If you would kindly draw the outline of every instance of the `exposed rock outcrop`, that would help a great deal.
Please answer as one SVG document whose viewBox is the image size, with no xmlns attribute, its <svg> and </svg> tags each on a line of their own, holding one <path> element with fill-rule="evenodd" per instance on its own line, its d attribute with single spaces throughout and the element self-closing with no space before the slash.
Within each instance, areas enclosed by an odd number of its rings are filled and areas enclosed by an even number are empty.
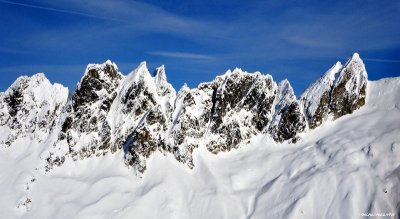
<svg viewBox="0 0 400 219">
<path fill-rule="evenodd" d="M 263 75 L 259 72 L 250 74 L 239 69 L 235 69 L 232 73 L 227 73 L 224 80 L 215 91 L 214 103 L 209 132 L 210 133 L 208 147 L 211 152 L 216 153 L 220 151 L 228 151 L 233 148 L 235 148 L 241 143 L 245 143 L 250 137 L 263 131 L 267 126 L 271 120 L 272 114 L 273 103 L 276 97 L 277 91 L 277 86 L 270 75 Z"/>
<path fill-rule="evenodd" d="M 301 97 L 301 103 L 304 109 L 304 113 L 307 118 L 309 127 L 313 129 L 320 125 L 330 117 L 336 119 L 344 115 L 351 113 L 365 104 L 367 81 L 367 73 L 363 62 L 356 52 L 347 62 L 343 67 L 340 62 L 336 63 L 331 69 L 327 71 L 325 75 L 304 92 Z"/>
<path fill-rule="evenodd" d="M 307 126 L 305 118 L 299 103 L 297 100 L 289 81 L 285 80 L 279 84 L 278 91 L 277 101 L 275 105 L 275 111 L 273 119 L 270 126 L 269 131 L 276 142 L 280 142 L 291 139 L 290 140 L 295 143 L 298 139 L 297 134 L 303 132 Z"/>
<path fill-rule="evenodd" d="M 170 122 L 169 118 L 172 111 L 171 100 L 168 98 L 175 98 L 175 92 L 170 84 L 166 80 L 165 72 L 163 67 L 158 68 L 154 78 L 150 74 L 144 61 L 139 67 L 132 72 L 126 77 L 122 86 L 120 95 L 115 103 L 114 108 L 115 115 L 112 116 L 115 122 L 114 131 L 115 140 L 114 144 L 116 148 L 123 146 L 125 154 L 125 161 L 127 165 L 136 167 L 139 172 L 143 172 L 146 168 L 146 159 L 159 147 L 161 151 L 164 147 L 165 133 Z"/>
<path fill-rule="evenodd" d="M 54 164 L 59 165 L 64 161 L 67 154 L 75 160 L 89 157 L 93 155 L 99 156 L 108 152 L 111 145 L 111 125 L 107 116 L 110 111 L 112 104 L 118 93 L 118 87 L 124 76 L 118 72 L 118 67 L 109 60 L 103 64 L 89 64 L 86 70 L 65 110 L 62 115 L 61 126 L 57 141 L 55 141 L 50 151 L 50 157 L 48 157 L 49 169 Z"/>
<path fill-rule="evenodd" d="M 318 80 L 309 87 L 301 96 L 300 100 L 303 107 L 304 113 L 307 119 L 309 127 L 312 129 L 320 125 L 326 120 L 327 120 L 330 109 L 331 93 L 335 79 L 342 68 L 342 63 L 338 62 L 333 66 Z"/>
<path fill-rule="evenodd" d="M 367 73 L 363 62 L 356 52 L 349 61 L 345 65 L 341 70 L 332 90 L 331 95 L 330 108 L 333 115 L 335 119 L 347 114 L 351 113 L 365 104 L 367 81 Z"/>
</svg>

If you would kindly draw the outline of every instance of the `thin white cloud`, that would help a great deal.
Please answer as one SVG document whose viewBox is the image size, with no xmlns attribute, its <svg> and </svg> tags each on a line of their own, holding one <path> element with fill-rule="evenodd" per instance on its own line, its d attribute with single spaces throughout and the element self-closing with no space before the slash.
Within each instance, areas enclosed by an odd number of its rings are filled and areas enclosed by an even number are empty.
<svg viewBox="0 0 400 219">
<path fill-rule="evenodd" d="M 0 3 L 25 7 L 44 10 L 50 11 L 63 13 L 76 15 L 89 17 L 107 20 L 116 20 L 116 19 L 105 17 L 100 16 L 93 14 L 86 13 L 72 10 L 61 9 L 57 8 L 43 6 L 30 4 L 15 2 L 4 0 L 0 0 Z"/>
<path fill-rule="evenodd" d="M 150 51 L 152 52 L 148 52 L 148 54 L 158 56 L 173 58 L 192 59 L 211 60 L 215 58 L 213 57 L 208 55 L 193 53 L 182 52 L 166 51 Z"/>
<path fill-rule="evenodd" d="M 41 0 L 41 6 L 21 3 L 15 3 L 24 6 L 58 11 L 67 13 L 118 21 L 120 22 L 99 22 L 89 25 L 84 21 L 67 27 L 46 29 L 26 35 L 17 36 L 17 42 L 23 42 L 27 48 L 54 48 L 70 50 L 77 47 L 76 41 L 84 45 L 105 41 L 114 47 L 118 47 L 121 42 L 136 43 L 143 35 L 164 34 L 181 38 L 190 42 L 223 50 L 225 55 L 218 58 L 241 61 L 245 59 L 269 60 L 298 58 L 316 58 L 339 57 L 354 51 L 367 51 L 399 47 L 398 36 L 400 32 L 395 28 L 399 17 L 393 7 L 376 8 L 367 4 L 355 9 L 352 5 L 326 13 L 310 13 L 309 6 L 285 9 L 277 19 L 266 18 L 263 14 L 267 9 L 254 5 L 245 15 L 238 15 L 233 19 L 225 18 L 193 17 L 176 14 L 156 5 L 142 2 L 117 0 L 111 1 L 88 0 L 83 2 L 79 0 Z M 151 55 L 179 58 L 210 60 L 210 56 L 199 54 L 183 54 L 179 52 L 161 51 L 166 48 L 159 48 Z M 0 2 L 12 4 L 7 0 L 0 0 Z M 155 49 L 147 45 L 146 51 Z"/>
<path fill-rule="evenodd" d="M 363 58 L 364 61 L 376 62 L 389 63 L 400 63 L 400 60 L 385 59 L 371 58 Z"/>
</svg>

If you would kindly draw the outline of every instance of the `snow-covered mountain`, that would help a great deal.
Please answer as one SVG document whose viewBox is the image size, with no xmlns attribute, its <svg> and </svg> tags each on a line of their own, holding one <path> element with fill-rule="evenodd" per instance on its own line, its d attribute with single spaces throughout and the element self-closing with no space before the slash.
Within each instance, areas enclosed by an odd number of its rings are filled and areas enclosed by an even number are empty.
<svg viewBox="0 0 400 219">
<path fill-rule="evenodd" d="M 70 217 L 127 217 L 131 212 L 151 218 L 164 215 L 174 218 L 212 217 L 235 218 L 264 217 L 297 218 L 350 217 L 377 210 L 391 212 L 400 210 L 400 181 L 396 167 L 400 166 L 400 143 L 399 78 L 387 79 L 376 82 L 368 81 L 364 64 L 358 54 L 354 54 L 344 66 L 339 61 L 297 99 L 289 82 L 285 80 L 277 84 L 271 76 L 260 73 L 248 73 L 240 69 L 229 71 L 211 81 L 192 89 L 184 85 L 178 92 L 168 83 L 164 66 L 159 67 L 151 75 L 144 62 L 126 76 L 119 72 L 117 66 L 110 61 L 89 65 L 69 100 L 68 90 L 58 84 L 51 85 L 43 74 L 20 78 L 6 91 L 0 94 L 0 145 L 1 165 L 10 179 L 0 178 L 0 185 L 16 192 L 2 194 L 1 203 L 9 197 L 13 201 L 4 205 L 4 215 L 11 217 L 25 216 L 30 217 Z M 63 199 L 55 201 L 56 209 L 46 212 L 39 206 L 52 204 L 52 194 Z M 89 191 L 89 197 L 77 197 L 86 190 L 98 186 L 109 193 Z M 62 207 L 73 200 L 79 201 L 69 206 L 70 212 L 63 211 Z M 321 192 L 326 195 L 320 203 L 314 203 Z M 24 189 L 16 189 L 16 184 L 24 185 Z M 58 191 L 63 185 L 66 193 Z M 152 205 L 158 211 L 150 210 Z M 93 212 L 100 207 L 100 213 Z M 392 119 L 384 118 L 388 114 Z M 319 207 L 312 211 L 314 205 Z"/>
</svg>

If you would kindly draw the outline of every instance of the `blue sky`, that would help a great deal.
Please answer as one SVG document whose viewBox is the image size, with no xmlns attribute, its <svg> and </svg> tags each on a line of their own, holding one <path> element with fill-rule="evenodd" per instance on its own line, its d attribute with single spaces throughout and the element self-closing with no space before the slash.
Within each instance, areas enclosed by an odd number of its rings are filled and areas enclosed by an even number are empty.
<svg viewBox="0 0 400 219">
<path fill-rule="evenodd" d="M 88 63 L 101 63 L 109 59 L 117 63 L 121 72 L 127 74 L 142 61 L 146 60 L 150 71 L 162 64 L 166 65 L 168 79 L 177 90 L 185 83 L 194 88 L 201 82 L 209 81 L 229 69 L 239 67 L 250 72 L 257 71 L 271 74 L 277 82 L 287 77 L 298 95 L 337 61 L 344 62 L 354 52 L 358 52 L 365 62 L 370 79 L 374 80 L 385 77 L 400 76 L 400 1 L 390 0 L 317 1 L 313 0 L 295 1 L 291 0 L 253 1 L 195 1 L 155 0 L 145 1 L 57 0 L 26 1 L 18 0 L 0 0 L 0 91 L 4 91 L 18 76 L 44 72 L 51 81 L 61 83 L 73 90 L 80 79 Z"/>
</svg>

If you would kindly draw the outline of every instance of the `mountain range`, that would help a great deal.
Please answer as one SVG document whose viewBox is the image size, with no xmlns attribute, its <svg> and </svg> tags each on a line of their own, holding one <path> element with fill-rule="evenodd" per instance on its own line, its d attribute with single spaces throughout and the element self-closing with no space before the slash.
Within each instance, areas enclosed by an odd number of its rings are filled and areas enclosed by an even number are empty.
<svg viewBox="0 0 400 219">
<path fill-rule="evenodd" d="M 369 138 L 363 132 L 334 134 L 342 130 L 357 130 L 364 127 L 361 121 L 368 120 L 368 112 L 387 112 L 395 121 L 384 123 L 391 126 L 390 131 L 378 126 L 391 136 L 380 142 L 392 142 L 390 159 L 394 168 L 385 169 L 385 176 L 390 178 L 391 186 L 384 187 L 387 195 L 389 189 L 392 198 L 387 198 L 393 207 L 383 209 L 399 211 L 398 187 L 400 179 L 395 177 L 398 170 L 400 151 L 398 137 L 393 137 L 400 127 L 392 124 L 399 119 L 398 96 L 389 96 L 399 90 L 399 78 L 378 82 L 368 81 L 367 71 L 359 54 L 355 53 L 345 64 L 337 62 L 297 98 L 288 80 L 277 83 L 271 75 L 266 75 L 259 72 L 249 73 L 238 68 L 216 77 L 213 81 L 203 83 L 192 89 L 185 85 L 177 92 L 168 82 L 165 67 L 161 65 L 151 73 L 144 62 L 126 76 L 118 71 L 117 65 L 109 60 L 102 64 L 89 64 L 72 95 L 67 88 L 57 83 L 51 84 L 43 73 L 20 77 L 4 92 L 0 93 L 0 149 L 5 153 L 17 154 L 7 156 L 16 159 L 37 161 L 28 165 L 30 170 L 45 175 L 54 174 L 66 164 L 69 174 L 71 165 L 79 169 L 78 163 L 96 160 L 106 163 L 112 162 L 117 166 L 123 165 L 129 172 L 133 169 L 137 176 L 145 178 L 149 163 L 160 162 L 167 158 L 173 158 L 190 171 L 201 171 L 200 177 L 218 178 L 226 172 L 214 175 L 212 170 L 203 171 L 206 166 L 215 164 L 205 164 L 201 157 L 196 161 L 197 154 L 207 150 L 210 155 L 223 160 L 225 156 L 237 157 L 241 150 L 259 150 L 250 148 L 264 147 L 268 150 L 302 150 L 296 153 L 301 154 L 312 145 L 322 155 L 308 154 L 300 158 L 282 151 L 279 158 L 269 151 L 272 160 L 256 159 L 252 165 L 247 164 L 253 155 L 243 152 L 248 157 L 235 161 L 249 166 L 272 162 L 286 162 L 283 167 L 271 164 L 279 169 L 284 167 L 288 178 L 298 184 L 296 177 L 302 179 L 322 162 L 327 166 L 332 160 L 349 156 L 348 148 L 356 147 L 375 159 L 384 155 L 372 155 L 371 143 L 353 141 L 356 146 L 344 146 L 341 142 L 345 139 Z M 293 213 L 293 209 L 297 209 L 296 202 L 290 206 L 284 205 L 284 212 L 277 213 L 278 217 L 298 217 L 300 213 Z M 257 197 L 242 216 L 264 215 L 257 211 Z M 32 199 L 23 196 L 16 207 L 31 208 Z M 304 196 L 295 193 L 303 190 L 284 181 L 284 185 L 300 199 Z M 262 191 L 266 192 L 282 174 L 262 186 L 261 190 L 257 187 L 256 194 Z M 341 215 L 328 210 L 319 214 L 311 214 L 311 217 Z M 373 203 L 381 195 L 376 195 L 368 199 L 370 209 L 380 208 Z M 37 180 L 35 176 L 24 177 L 27 187 Z M 319 158 L 309 167 L 307 157 Z M 244 178 L 237 182 L 246 181 L 249 172 L 244 172 Z M 287 202 L 289 193 L 281 193 Z M 160 167 L 159 171 L 167 172 L 172 171 Z M 297 175 L 299 171 L 306 171 L 306 175 Z M 373 129 L 376 123 L 366 122 Z M 95 167 L 101 169 L 104 164 L 98 163 Z M 352 173 L 347 173 L 337 177 L 344 178 Z M 350 196 L 351 202 L 360 198 Z M 188 213 L 180 217 L 188 217 L 194 214 Z M 239 184 L 231 185 L 236 188 L 243 187 Z M 110 156 L 116 158 L 112 161 L 107 160 Z M 226 212 L 223 217 L 232 218 Z M 273 211 L 280 205 L 275 203 Z M 365 158 L 354 157 L 355 161 Z M 389 91 L 380 93 L 386 87 Z M 385 100 L 378 99 L 380 94 Z M 335 132 L 329 131 L 330 125 Z M 312 182 L 318 178 L 309 178 Z M 265 168 L 274 172 L 269 166 Z M 155 174 L 154 169 L 149 178 Z M 237 172 L 242 172 L 238 166 Z M 368 186 L 359 189 L 372 188 Z"/>
<path fill-rule="evenodd" d="M 213 153 L 231 150 L 247 143 L 250 138 L 261 133 L 270 135 L 276 142 L 289 141 L 295 143 L 299 138 L 298 134 L 317 127 L 328 119 L 335 119 L 350 113 L 364 105 L 367 85 L 367 74 L 364 64 L 358 54 L 354 54 L 344 65 L 338 62 L 304 92 L 298 101 L 289 82 L 285 80 L 278 83 L 274 81 L 271 75 L 264 75 L 259 72 L 248 73 L 238 68 L 216 77 L 213 81 L 200 84 L 197 88 L 191 89 L 184 85 L 178 92 L 168 83 L 164 66 L 159 67 L 151 75 L 144 61 L 133 71 L 125 76 L 118 71 L 117 65 L 109 60 L 102 64 L 90 64 L 69 100 L 68 89 L 58 84 L 51 85 L 42 72 L 31 77 L 24 76 L 17 79 L 0 97 L 0 124 L 4 130 L 0 143 L 3 147 L 11 145 L 20 138 L 26 136 L 48 145 L 48 152 L 43 157 L 47 162 L 45 166 L 47 171 L 55 165 L 61 165 L 67 157 L 74 160 L 111 153 L 121 150 L 125 152 L 125 163 L 141 173 L 146 169 L 146 159 L 157 150 L 174 155 L 177 160 L 193 168 L 193 160 L 191 155 L 194 149 L 203 146 Z"/>
</svg>

